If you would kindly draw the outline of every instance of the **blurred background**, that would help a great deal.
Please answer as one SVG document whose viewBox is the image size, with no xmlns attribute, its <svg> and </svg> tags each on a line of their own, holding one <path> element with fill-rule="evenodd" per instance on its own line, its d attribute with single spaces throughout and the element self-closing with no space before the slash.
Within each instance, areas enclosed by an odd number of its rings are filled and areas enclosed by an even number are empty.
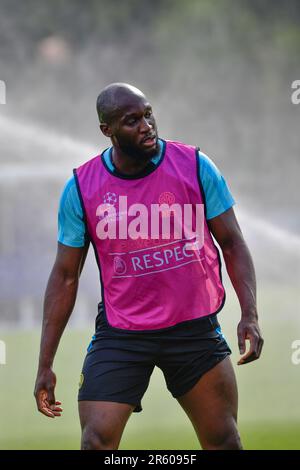
<svg viewBox="0 0 300 470">
<path fill-rule="evenodd" d="M 300 106 L 292 103 L 292 82 L 300 78 L 300 4 L 298 0 L 221 0 L 214 2 L 207 0 L 157 0 L 147 1 L 61 0 L 0 0 L 0 79 L 6 84 L 6 104 L 0 104 L 0 337 L 6 346 L 6 365 L 0 363 L 0 449 L 75 449 L 79 447 L 80 431 L 77 413 L 77 393 L 79 377 L 87 346 L 93 333 L 97 302 L 100 298 L 97 269 L 91 249 L 82 277 L 76 306 L 56 356 L 57 398 L 63 402 L 64 416 L 55 420 L 48 420 L 36 411 L 33 392 L 38 357 L 43 295 L 56 252 L 57 210 L 61 192 L 74 167 L 102 151 L 109 144 L 99 131 L 95 107 L 96 97 L 103 87 L 114 81 L 129 82 L 144 91 L 153 105 L 161 137 L 197 145 L 212 158 L 225 176 L 237 203 L 235 207 L 240 224 L 254 258 L 258 282 L 258 304 L 265 347 L 260 361 L 240 367 L 235 366 L 240 393 L 239 424 L 245 449 L 300 449 L 300 364 L 292 360 L 292 343 L 300 338 L 300 234 L 299 201 L 300 143 L 299 132 Z M 197 449 L 198 445 L 192 427 L 177 403 L 168 393 L 161 373 L 156 369 L 143 402 L 144 411 L 131 417 L 123 437 L 121 449 Z M 235 365 L 239 358 L 236 335 L 240 312 L 237 300 L 226 275 L 227 303 L 218 317 L 233 351 L 232 360 Z"/>
</svg>

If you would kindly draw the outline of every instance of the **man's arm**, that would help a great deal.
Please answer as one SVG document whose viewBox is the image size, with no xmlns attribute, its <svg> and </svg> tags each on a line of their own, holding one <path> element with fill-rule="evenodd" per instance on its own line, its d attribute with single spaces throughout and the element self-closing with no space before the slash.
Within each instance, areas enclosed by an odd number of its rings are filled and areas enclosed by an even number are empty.
<svg viewBox="0 0 300 470">
<path fill-rule="evenodd" d="M 88 249 L 88 243 L 85 247 L 79 248 L 71 247 L 58 243 L 56 259 L 51 273 L 49 279 L 45 294 L 44 303 L 44 312 L 41 339 L 39 363 L 37 376 L 34 393 L 36 399 L 38 410 L 49 417 L 60 416 L 62 409 L 58 406 L 62 403 L 56 401 L 54 393 L 56 381 L 56 377 L 52 369 L 54 359 L 61 336 L 72 312 L 75 302 L 77 293 L 79 278 L 81 272 L 84 264 Z"/>
<path fill-rule="evenodd" d="M 259 359 L 263 345 L 263 341 L 258 323 L 258 318 L 256 302 L 256 281 L 255 272 L 251 256 L 232 208 L 216 217 L 208 220 L 209 229 L 221 248 L 228 273 L 239 300 L 241 308 L 241 320 L 238 326 L 238 341 L 240 353 L 245 355 L 239 360 L 238 365 L 244 364 Z M 246 349 L 245 339 L 250 341 L 250 350 L 245 354 Z"/>
</svg>

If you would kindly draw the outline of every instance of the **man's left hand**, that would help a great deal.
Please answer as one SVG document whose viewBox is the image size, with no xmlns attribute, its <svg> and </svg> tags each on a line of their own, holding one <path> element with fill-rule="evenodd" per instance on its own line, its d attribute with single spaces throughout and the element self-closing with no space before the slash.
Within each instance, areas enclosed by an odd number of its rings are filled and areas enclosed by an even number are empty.
<svg viewBox="0 0 300 470">
<path fill-rule="evenodd" d="M 258 323 L 257 319 L 242 319 L 238 325 L 237 331 L 238 335 L 238 343 L 241 356 L 243 354 L 244 354 L 238 362 L 237 365 L 242 365 L 256 360 L 260 357 L 264 341 L 261 335 L 260 329 Z M 246 347 L 246 340 L 250 340 L 250 347 L 249 351 L 245 355 Z"/>
</svg>

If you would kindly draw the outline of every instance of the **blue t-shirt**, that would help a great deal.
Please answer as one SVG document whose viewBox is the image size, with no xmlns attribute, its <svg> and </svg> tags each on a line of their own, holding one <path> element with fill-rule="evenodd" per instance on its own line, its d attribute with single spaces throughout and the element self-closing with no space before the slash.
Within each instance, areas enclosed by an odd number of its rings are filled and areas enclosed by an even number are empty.
<svg viewBox="0 0 300 470">
<path fill-rule="evenodd" d="M 73 175 L 67 182 L 62 193 L 59 206 L 58 219 L 58 241 L 65 245 L 73 247 L 83 247 L 85 243 L 85 235 L 86 229 L 84 221 L 83 212 L 74 177 Z M 211 219 L 223 213 L 235 204 L 235 202 L 232 196 L 225 180 L 219 170 L 209 157 L 200 151 L 198 153 L 200 161 L 199 170 L 200 174 L 200 178 L 205 196 L 206 206 L 206 216 L 207 220 Z M 109 156 L 109 148 L 104 153 L 106 165 L 113 171 L 114 167 Z M 163 144 L 159 139 L 160 149 L 158 155 L 152 158 L 152 162 L 156 164 L 161 160 Z"/>
</svg>

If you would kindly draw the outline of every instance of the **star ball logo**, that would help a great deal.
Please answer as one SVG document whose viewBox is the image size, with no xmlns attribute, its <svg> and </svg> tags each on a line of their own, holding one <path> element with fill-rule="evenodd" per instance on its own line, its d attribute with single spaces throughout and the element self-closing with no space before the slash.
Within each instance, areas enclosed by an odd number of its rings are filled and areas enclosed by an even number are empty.
<svg viewBox="0 0 300 470">
<path fill-rule="evenodd" d="M 111 192 L 107 192 L 104 196 L 103 198 L 104 204 L 108 204 L 114 206 L 117 202 L 117 195 L 115 193 Z"/>
</svg>

